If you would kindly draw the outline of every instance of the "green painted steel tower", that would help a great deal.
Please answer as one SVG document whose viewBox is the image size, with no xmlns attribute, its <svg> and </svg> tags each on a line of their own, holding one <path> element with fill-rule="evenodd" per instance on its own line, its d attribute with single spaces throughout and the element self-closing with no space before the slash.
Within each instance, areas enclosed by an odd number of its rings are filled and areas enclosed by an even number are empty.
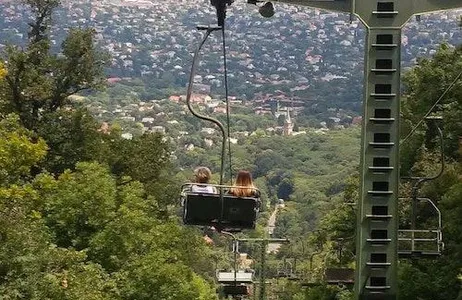
<svg viewBox="0 0 462 300">
<path fill-rule="evenodd" d="M 398 252 L 398 194 L 399 172 L 399 145 L 401 30 L 405 23 L 414 15 L 462 7 L 462 0 L 282 0 L 281 2 L 350 13 L 356 15 L 366 27 L 367 33 L 365 49 L 364 92 L 364 103 L 361 146 L 361 171 L 360 200 L 357 206 L 357 231 L 356 254 L 355 299 L 366 300 L 397 300 L 398 287 L 397 276 Z"/>
</svg>

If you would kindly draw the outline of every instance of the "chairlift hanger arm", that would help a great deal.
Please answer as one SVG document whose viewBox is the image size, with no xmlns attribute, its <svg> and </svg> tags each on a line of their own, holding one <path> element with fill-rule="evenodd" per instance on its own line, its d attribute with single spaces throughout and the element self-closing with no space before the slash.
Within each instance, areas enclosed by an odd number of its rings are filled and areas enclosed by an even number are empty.
<svg viewBox="0 0 462 300">
<path fill-rule="evenodd" d="M 205 29 L 206 31 L 205 35 L 204 35 L 203 39 L 196 50 L 194 54 L 192 66 L 190 76 L 187 93 L 187 100 L 186 98 L 188 108 L 194 116 L 204 120 L 209 121 L 217 125 L 220 129 L 224 137 L 226 135 L 224 127 L 218 120 L 205 115 L 203 115 L 195 111 L 191 104 L 190 100 L 192 95 L 193 81 L 198 60 L 200 52 L 203 46 L 207 40 L 209 36 L 213 31 L 221 29 L 220 27 L 215 27 L 211 26 L 205 27 L 199 26 L 198 29 Z"/>
<path fill-rule="evenodd" d="M 273 238 L 266 239 L 262 238 L 239 238 L 238 241 L 245 242 L 258 242 L 277 243 L 290 243 L 290 241 L 289 239 Z"/>
<path fill-rule="evenodd" d="M 233 0 L 210 0 L 210 4 L 215 7 L 217 16 L 217 26 L 197 26 L 197 30 L 206 30 L 205 35 L 197 50 L 194 54 L 193 63 L 190 76 L 187 93 L 187 106 L 193 115 L 199 118 L 213 123 L 218 126 L 222 134 L 222 147 L 221 156 L 220 179 L 220 185 L 222 185 L 224 180 L 224 164 L 226 148 L 226 141 L 230 135 L 228 89 L 227 72 L 226 53 L 225 30 L 226 9 L 235 1 Z M 211 32 L 220 30 L 222 34 L 223 50 L 224 76 L 225 95 L 227 106 L 227 122 L 228 132 L 226 133 L 223 124 L 216 119 L 200 114 L 193 109 L 190 103 L 190 100 L 192 92 L 193 81 L 198 57 L 201 49 Z M 230 175 L 232 181 L 231 144 L 230 139 L 229 142 Z"/>
<path fill-rule="evenodd" d="M 193 87 L 193 83 L 198 60 L 200 52 L 203 46 L 212 32 L 223 28 L 210 26 L 208 27 L 198 27 L 198 29 L 205 29 L 206 31 L 204 36 L 201 42 L 195 52 L 193 57 L 193 61 L 188 85 L 187 94 L 186 98 L 187 106 L 191 113 L 196 117 L 203 120 L 211 122 L 219 127 L 223 137 L 222 142 L 222 157 L 221 164 L 220 181 L 220 185 L 223 184 L 223 178 L 224 160 L 226 144 L 227 137 L 225 129 L 222 123 L 216 119 L 199 113 L 195 111 L 191 104 L 191 99 Z"/>
<path fill-rule="evenodd" d="M 437 124 L 436 126 L 437 130 L 440 141 L 440 146 L 441 164 L 441 168 L 439 173 L 432 177 L 425 178 L 424 181 L 426 181 L 433 180 L 438 178 L 443 174 L 445 166 L 445 163 L 444 158 L 445 160 L 444 153 L 444 142 L 443 133 L 441 129 Z"/>
<path fill-rule="evenodd" d="M 414 176 L 406 177 L 402 177 L 402 179 L 416 181 L 413 187 L 413 192 L 415 193 L 419 189 L 421 184 L 428 181 L 434 180 L 438 178 L 443 174 L 445 167 L 444 145 L 444 140 L 443 133 L 440 127 L 441 126 L 436 125 L 436 127 L 438 134 L 440 142 L 440 153 L 441 167 L 439 173 L 431 177 L 420 177 Z M 435 119 L 430 119 L 433 120 L 437 120 Z"/>
<path fill-rule="evenodd" d="M 215 7 L 216 8 L 217 16 L 217 23 L 220 27 L 224 28 L 224 24 L 226 16 L 226 7 L 231 5 L 234 1 L 235 0 L 211 0 L 211 5 Z"/>
</svg>

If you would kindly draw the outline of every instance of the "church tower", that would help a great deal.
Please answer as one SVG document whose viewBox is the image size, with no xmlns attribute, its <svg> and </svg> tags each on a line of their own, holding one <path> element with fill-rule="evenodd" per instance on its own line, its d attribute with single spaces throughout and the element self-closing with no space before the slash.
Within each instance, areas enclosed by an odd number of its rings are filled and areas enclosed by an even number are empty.
<svg viewBox="0 0 462 300">
<path fill-rule="evenodd" d="M 283 133 L 284 136 L 288 136 L 292 135 L 293 131 L 294 124 L 293 123 L 290 116 L 290 112 L 288 107 L 287 106 L 286 113 L 286 117 L 284 122 Z"/>
</svg>

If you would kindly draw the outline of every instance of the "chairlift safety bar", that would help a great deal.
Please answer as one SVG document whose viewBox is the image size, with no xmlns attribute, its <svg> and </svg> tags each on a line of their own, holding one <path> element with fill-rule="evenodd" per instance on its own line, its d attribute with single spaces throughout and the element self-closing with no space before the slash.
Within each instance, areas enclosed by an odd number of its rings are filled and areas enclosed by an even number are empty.
<svg viewBox="0 0 462 300">
<path fill-rule="evenodd" d="M 231 185 L 225 185 L 215 184 L 203 183 L 187 182 L 189 183 L 184 183 L 181 187 L 181 191 L 183 192 L 187 192 L 185 188 L 188 187 L 195 185 L 205 186 L 209 186 L 214 187 L 221 191 L 224 189 L 239 188 L 246 189 L 250 189 L 260 193 L 260 191 L 258 188 L 254 187 L 239 186 Z"/>
</svg>

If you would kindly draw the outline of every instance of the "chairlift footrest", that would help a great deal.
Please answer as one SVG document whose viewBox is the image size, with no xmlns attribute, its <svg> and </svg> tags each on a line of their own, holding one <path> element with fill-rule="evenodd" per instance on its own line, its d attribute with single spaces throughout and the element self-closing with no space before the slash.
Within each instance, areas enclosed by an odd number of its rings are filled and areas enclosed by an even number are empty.
<svg viewBox="0 0 462 300">
<path fill-rule="evenodd" d="M 418 250 L 410 251 L 412 250 L 407 251 L 406 250 L 402 250 L 398 251 L 399 258 L 435 258 L 441 256 L 441 252 L 435 251 L 424 251 Z"/>
</svg>

